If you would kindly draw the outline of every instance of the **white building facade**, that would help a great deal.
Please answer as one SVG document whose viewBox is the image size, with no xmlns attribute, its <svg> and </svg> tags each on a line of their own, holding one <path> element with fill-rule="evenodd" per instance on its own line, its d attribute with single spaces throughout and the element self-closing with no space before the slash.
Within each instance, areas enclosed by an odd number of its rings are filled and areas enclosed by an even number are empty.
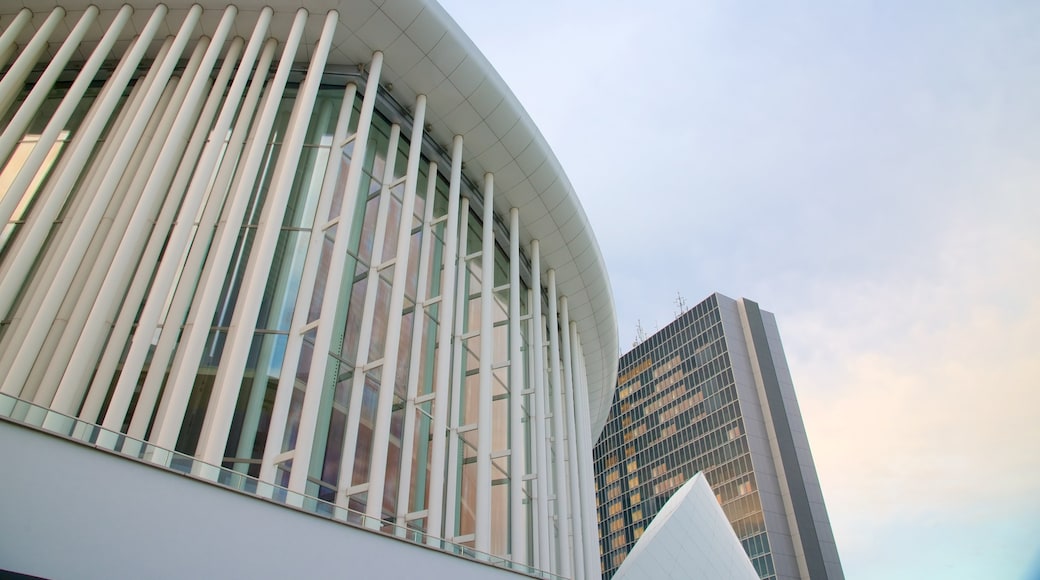
<svg viewBox="0 0 1040 580">
<path fill-rule="evenodd" d="M 552 152 L 498 74 L 436 3 L 420 0 L 331 0 L 305 4 L 178 2 L 138 6 L 113 2 L 30 0 L 28 8 L 0 6 L 0 356 L 0 416 L 10 423 L 47 431 L 318 515 L 540 575 L 598 579 L 600 571 L 591 453 L 612 401 L 618 356 L 615 314 L 604 262 L 580 204 Z"/>
</svg>

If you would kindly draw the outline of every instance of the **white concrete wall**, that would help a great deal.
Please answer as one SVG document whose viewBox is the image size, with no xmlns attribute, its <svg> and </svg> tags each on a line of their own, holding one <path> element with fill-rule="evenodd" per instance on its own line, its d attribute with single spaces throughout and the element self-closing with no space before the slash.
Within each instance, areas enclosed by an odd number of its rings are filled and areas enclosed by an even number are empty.
<svg viewBox="0 0 1040 580">
<path fill-rule="evenodd" d="M 367 579 L 390 578 L 519 579 L 525 576 L 331 521 L 71 442 L 4 421 L 0 423 L 0 569 L 53 579 L 172 578 L 322 578 Z"/>
</svg>

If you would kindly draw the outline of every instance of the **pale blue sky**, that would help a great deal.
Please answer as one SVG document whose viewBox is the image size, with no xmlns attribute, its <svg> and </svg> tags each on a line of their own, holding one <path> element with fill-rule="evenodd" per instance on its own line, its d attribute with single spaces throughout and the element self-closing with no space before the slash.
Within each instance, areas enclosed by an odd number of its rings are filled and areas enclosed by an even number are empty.
<svg viewBox="0 0 1040 580">
<path fill-rule="evenodd" d="M 673 320 L 677 291 L 692 305 L 714 291 L 755 300 L 777 315 L 847 576 L 850 580 L 1040 578 L 1040 190 L 1040 3 L 1029 1 L 781 1 L 531 1 L 513 2 L 442 1 L 511 87 L 547 138 L 577 190 L 603 250 L 615 292 L 623 349 L 630 347 L 638 320 L 649 332 Z"/>
</svg>

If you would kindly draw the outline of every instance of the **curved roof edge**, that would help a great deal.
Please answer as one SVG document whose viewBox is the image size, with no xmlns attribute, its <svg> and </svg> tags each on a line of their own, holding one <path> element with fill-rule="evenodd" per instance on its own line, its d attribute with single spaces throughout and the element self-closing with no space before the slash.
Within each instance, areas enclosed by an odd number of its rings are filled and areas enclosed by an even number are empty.
<svg viewBox="0 0 1040 580">
<path fill-rule="evenodd" d="M 428 95 L 427 121 L 431 137 L 447 149 L 454 135 L 463 136 L 466 175 L 478 184 L 486 171 L 495 174 L 494 209 L 506 216 L 510 207 L 519 207 L 523 245 L 536 238 L 540 242 L 543 269 L 555 269 L 559 294 L 568 297 L 571 319 L 577 323 L 589 377 L 589 405 L 594 441 L 602 430 L 612 402 L 618 367 L 618 334 L 614 302 L 604 260 L 581 203 L 555 155 L 519 101 L 477 47 L 440 5 L 432 0 L 307 0 L 302 3 L 285 0 L 240 0 L 234 3 L 243 22 L 249 22 L 265 5 L 275 9 L 270 35 L 284 39 L 300 6 L 314 13 L 338 10 L 339 20 L 329 59 L 329 65 L 354 65 L 369 62 L 373 51 L 383 51 L 385 63 L 380 84 L 400 103 L 409 106 L 418 94 Z M 228 3 L 211 0 L 167 0 L 171 21 L 181 17 L 196 3 L 206 8 L 195 36 L 213 33 Z M 29 0 L 35 13 L 62 6 L 71 17 L 93 5 L 101 9 L 100 22 L 109 22 L 124 0 Z M 296 60 L 308 60 L 322 28 L 320 18 L 310 18 Z M 128 29 L 135 33 L 143 28 L 154 4 L 135 11 Z M 21 8 L 20 4 L 0 7 L 0 17 L 5 25 Z M 96 25 L 85 41 L 94 43 L 103 33 Z M 238 26 L 235 33 L 247 37 L 252 26 Z M 160 40 L 155 40 L 150 50 L 156 51 Z"/>
<path fill-rule="evenodd" d="M 446 122 L 445 127 L 463 136 L 466 173 L 478 177 L 488 171 L 495 174 L 495 206 L 500 215 L 506 215 L 510 207 L 519 207 L 523 245 L 537 238 L 541 248 L 543 269 L 556 269 L 558 292 L 568 298 L 571 319 L 577 322 L 589 375 L 589 399 L 593 441 L 597 439 L 605 424 L 612 403 L 618 368 L 618 335 L 614 299 L 602 253 L 580 201 L 564 170 L 545 139 L 518 99 L 479 49 L 438 3 L 431 1 L 415 0 L 442 23 L 448 38 L 465 50 L 466 58 L 447 77 L 448 82 L 466 78 L 465 65 L 469 60 L 477 67 L 484 81 L 465 99 L 482 120 L 467 131 Z M 497 118 L 515 118 L 515 124 L 504 131 L 495 125 Z M 461 103 L 454 113 L 446 115 L 448 121 L 458 120 L 468 112 Z M 485 128 L 498 138 L 497 143 L 486 145 Z M 437 138 L 437 124 L 433 123 L 433 133 Z"/>
</svg>

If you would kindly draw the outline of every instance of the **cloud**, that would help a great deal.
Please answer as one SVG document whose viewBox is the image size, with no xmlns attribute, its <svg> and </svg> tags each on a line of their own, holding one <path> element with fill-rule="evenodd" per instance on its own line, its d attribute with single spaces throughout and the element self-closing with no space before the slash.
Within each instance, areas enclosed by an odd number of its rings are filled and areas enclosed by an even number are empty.
<svg viewBox="0 0 1040 580">
<path fill-rule="evenodd" d="M 973 541 L 998 550 L 997 539 L 985 537 L 985 526 L 1040 517 L 1040 368 L 1035 346 L 1040 343 L 1040 244 L 1037 234 L 992 223 L 969 225 L 962 223 L 946 233 L 932 267 L 900 281 L 889 278 L 846 287 L 828 287 L 834 298 L 780 321 L 815 459 L 840 547 L 859 555 L 897 547 L 885 542 L 893 524 L 960 526 L 965 530 L 979 530 Z M 1011 556 L 1028 559 L 1028 552 Z"/>
<path fill-rule="evenodd" d="M 486 3 L 449 2 L 488 19 L 463 23 L 521 99 L 555 150 L 583 202 L 607 262 L 617 303 L 622 349 L 631 343 L 638 319 L 649 333 L 674 319 L 676 291 L 693 305 L 714 291 L 755 300 L 777 316 L 838 543 L 850 577 L 971 577 L 1016 558 L 1024 571 L 1040 530 L 1040 499 L 1040 295 L 1040 115 L 1037 111 L 1040 4 L 1027 2 L 821 3 L 746 4 L 711 2 L 654 5 L 550 3 L 523 11 Z"/>
</svg>

